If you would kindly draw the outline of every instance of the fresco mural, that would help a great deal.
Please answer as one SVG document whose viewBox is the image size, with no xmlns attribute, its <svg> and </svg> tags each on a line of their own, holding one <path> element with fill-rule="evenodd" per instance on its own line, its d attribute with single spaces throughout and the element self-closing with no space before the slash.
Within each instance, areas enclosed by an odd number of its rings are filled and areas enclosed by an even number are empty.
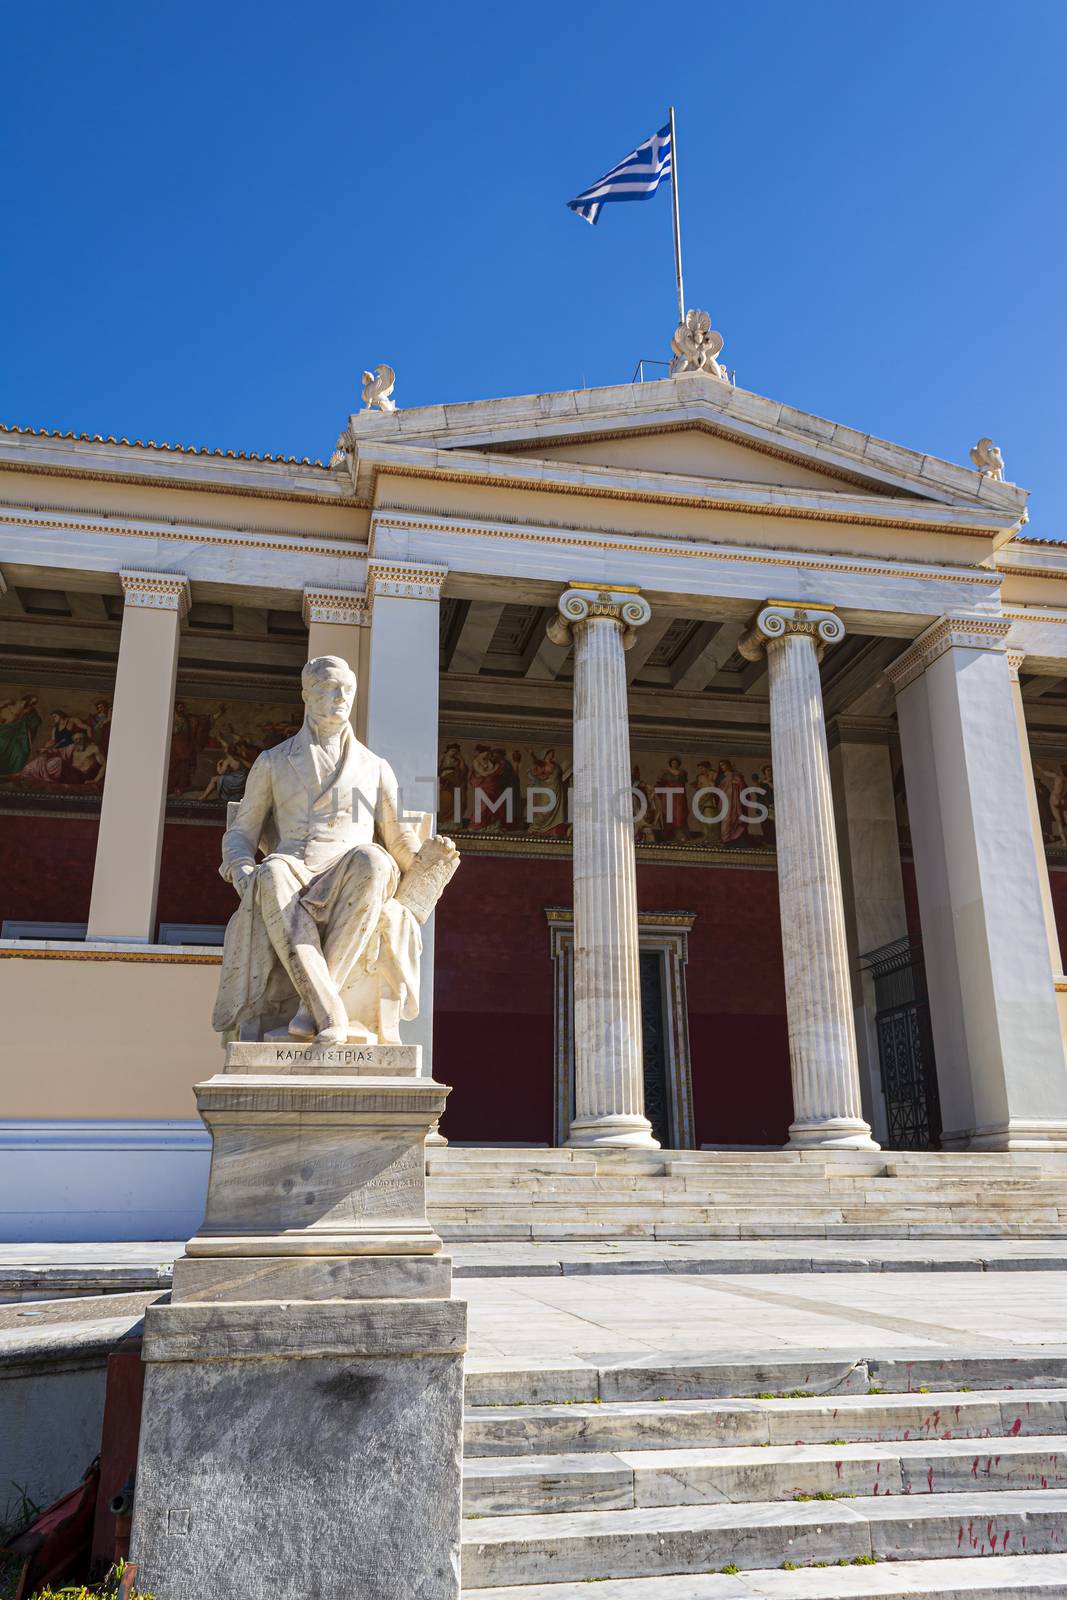
<svg viewBox="0 0 1067 1600">
<path fill-rule="evenodd" d="M 106 773 L 112 709 L 112 695 L 96 691 L 0 683 L 0 796 L 30 800 L 35 797 L 99 798 Z M 299 703 L 250 702 L 178 697 L 175 703 L 168 777 L 168 801 L 172 808 L 217 810 L 242 796 L 247 774 L 258 753 L 297 732 L 303 716 Z"/>
<path fill-rule="evenodd" d="M 1031 755 L 1043 839 L 1049 852 L 1067 852 L 1067 761 L 1043 753 Z"/>
<path fill-rule="evenodd" d="M 251 703 L 177 697 L 174 705 L 167 793 L 171 802 L 193 802 L 220 807 L 242 798 L 247 774 L 258 755 L 264 750 L 294 735 L 302 725 L 303 711 L 299 703 Z"/>
<path fill-rule="evenodd" d="M 0 684 L 0 789 L 9 792 L 100 793 L 106 768 L 111 716 L 111 696 L 76 690 Z"/>
<path fill-rule="evenodd" d="M 771 763 L 761 756 L 679 753 L 668 750 L 657 752 L 635 751 L 630 794 L 617 800 L 633 814 L 636 844 L 725 851 L 774 850 L 774 789 Z M 572 769 L 570 748 L 558 745 L 519 748 L 516 740 L 490 741 L 451 740 L 442 743 L 438 773 L 438 825 L 442 831 L 464 839 L 567 841 L 571 835 Z"/>
</svg>

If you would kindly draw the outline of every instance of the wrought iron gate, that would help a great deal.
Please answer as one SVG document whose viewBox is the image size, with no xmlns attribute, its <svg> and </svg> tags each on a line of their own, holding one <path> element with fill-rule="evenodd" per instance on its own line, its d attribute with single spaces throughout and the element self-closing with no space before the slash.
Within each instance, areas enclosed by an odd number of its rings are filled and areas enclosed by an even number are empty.
<svg viewBox="0 0 1067 1600">
<path fill-rule="evenodd" d="M 887 1147 L 898 1150 L 939 1148 L 941 1133 L 941 1117 L 924 969 L 920 952 L 905 937 L 864 957 L 874 980 L 876 1003 L 876 1030 L 888 1125 Z"/>
</svg>

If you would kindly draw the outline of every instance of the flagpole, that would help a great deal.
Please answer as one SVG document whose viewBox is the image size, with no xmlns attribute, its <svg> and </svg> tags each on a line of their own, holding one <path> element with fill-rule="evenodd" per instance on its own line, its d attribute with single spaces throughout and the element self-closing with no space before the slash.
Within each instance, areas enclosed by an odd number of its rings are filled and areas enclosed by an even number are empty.
<svg viewBox="0 0 1067 1600">
<path fill-rule="evenodd" d="M 678 170 L 678 154 L 674 106 L 669 106 L 669 124 L 671 145 L 673 224 L 675 263 L 679 324 L 684 323 L 685 316 L 679 211 Z"/>
</svg>

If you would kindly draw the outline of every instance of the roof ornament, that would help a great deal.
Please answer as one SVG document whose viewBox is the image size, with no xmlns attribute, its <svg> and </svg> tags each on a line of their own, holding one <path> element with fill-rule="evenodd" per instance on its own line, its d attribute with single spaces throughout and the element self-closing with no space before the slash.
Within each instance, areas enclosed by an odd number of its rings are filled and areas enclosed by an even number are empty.
<svg viewBox="0 0 1067 1600">
<path fill-rule="evenodd" d="M 1002 453 L 989 437 L 982 437 L 970 451 L 970 458 L 981 475 L 997 482 L 1004 481 L 1005 464 Z"/>
<path fill-rule="evenodd" d="M 364 369 L 363 376 L 362 398 L 365 410 L 371 410 L 376 407 L 383 412 L 393 412 L 396 408 L 395 403 L 390 397 L 395 384 L 395 370 L 386 364 L 379 364 L 373 373 Z"/>
<path fill-rule="evenodd" d="M 671 342 L 675 358 L 671 365 L 671 375 L 702 371 L 723 381 L 728 381 L 726 370 L 716 359 L 723 347 L 724 337 L 711 327 L 710 315 L 705 311 L 693 309 L 687 312 L 684 321 L 679 323 Z"/>
<path fill-rule="evenodd" d="M 333 452 L 329 460 L 328 465 L 331 470 L 350 463 L 353 458 L 353 439 L 350 429 L 346 427 L 339 436 Z"/>
</svg>

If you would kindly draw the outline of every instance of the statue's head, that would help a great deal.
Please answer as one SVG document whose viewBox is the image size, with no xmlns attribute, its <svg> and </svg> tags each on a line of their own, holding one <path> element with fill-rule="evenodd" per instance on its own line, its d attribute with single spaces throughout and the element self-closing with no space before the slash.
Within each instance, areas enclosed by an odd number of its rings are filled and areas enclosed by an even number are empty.
<svg viewBox="0 0 1067 1600">
<path fill-rule="evenodd" d="M 349 722 L 356 691 L 356 677 L 343 657 L 321 656 L 309 660 L 302 670 L 301 679 L 302 696 L 310 718 L 319 726 L 328 730 L 339 729 Z"/>
</svg>

